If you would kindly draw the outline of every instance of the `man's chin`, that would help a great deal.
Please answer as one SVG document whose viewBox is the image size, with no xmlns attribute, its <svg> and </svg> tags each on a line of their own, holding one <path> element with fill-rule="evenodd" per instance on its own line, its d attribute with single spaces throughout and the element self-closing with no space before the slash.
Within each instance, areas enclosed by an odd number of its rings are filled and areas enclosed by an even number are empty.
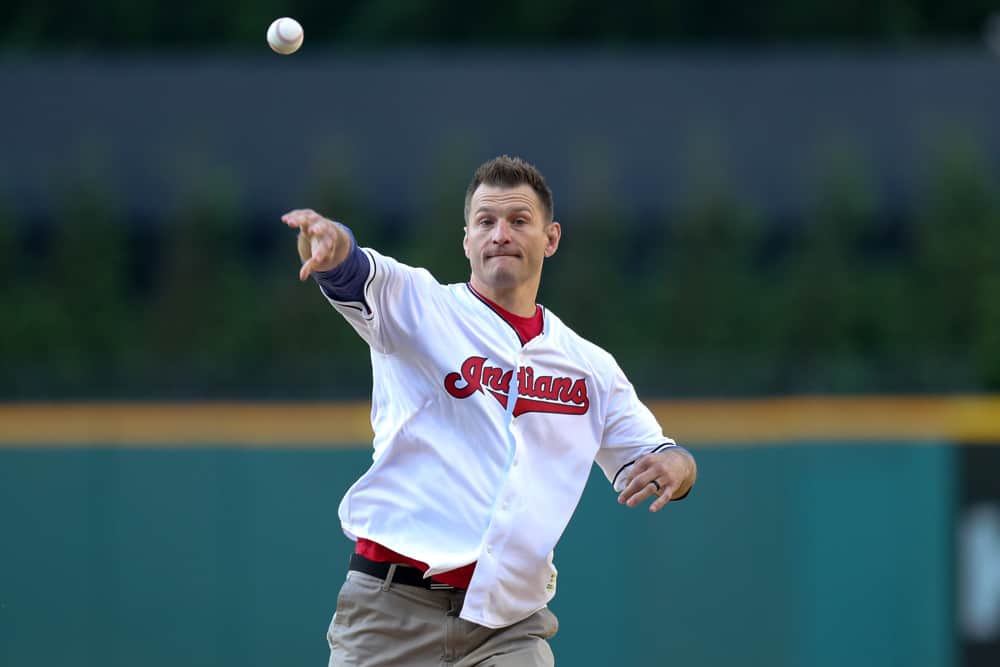
<svg viewBox="0 0 1000 667">
<path fill-rule="evenodd" d="M 494 270 L 486 271 L 481 275 L 477 276 L 478 281 L 485 287 L 496 290 L 501 290 L 508 289 L 518 286 L 518 281 L 517 276 L 511 272 L 500 270 L 492 269 Z"/>
</svg>

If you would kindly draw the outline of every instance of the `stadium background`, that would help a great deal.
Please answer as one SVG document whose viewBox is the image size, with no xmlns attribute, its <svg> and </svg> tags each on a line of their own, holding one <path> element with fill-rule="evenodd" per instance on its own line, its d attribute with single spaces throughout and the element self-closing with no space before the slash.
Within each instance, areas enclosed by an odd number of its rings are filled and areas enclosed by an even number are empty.
<svg viewBox="0 0 1000 667">
<path fill-rule="evenodd" d="M 987 2 L 789 3 L 595 3 L 550 1 L 476 7 L 443 2 L 234 3 L 7 2 L 0 11 L 0 522 L 0 664 L 324 664 L 324 634 L 349 549 L 334 520 L 336 501 L 368 461 L 365 400 L 370 390 L 366 349 L 308 286 L 298 285 L 292 240 L 276 219 L 286 209 L 307 205 L 349 222 L 364 242 L 456 282 L 467 274 L 459 248 L 462 192 L 473 167 L 498 152 L 522 153 L 549 175 L 566 233 L 563 248 L 547 268 L 540 299 L 581 332 L 611 350 L 674 435 L 698 453 L 702 478 L 691 499 L 654 518 L 621 509 L 596 475 L 557 553 L 561 631 L 553 643 L 560 664 L 986 665 L 1000 661 L 1000 410 L 993 396 L 1000 387 L 1000 28 Z M 277 15 L 295 15 L 307 29 L 303 51 L 285 59 L 266 50 L 263 31 Z"/>
</svg>

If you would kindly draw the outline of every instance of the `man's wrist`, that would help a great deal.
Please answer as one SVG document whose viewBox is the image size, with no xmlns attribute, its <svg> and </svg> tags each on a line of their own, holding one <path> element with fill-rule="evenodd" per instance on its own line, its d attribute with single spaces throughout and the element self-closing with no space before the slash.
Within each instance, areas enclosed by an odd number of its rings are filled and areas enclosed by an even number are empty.
<svg viewBox="0 0 1000 667">
<path fill-rule="evenodd" d="M 671 499 L 681 499 L 687 495 L 695 483 L 697 476 L 697 465 L 692 453 L 680 445 L 676 445 L 665 450 L 664 453 L 675 457 L 682 462 L 686 469 L 680 484 Z"/>
</svg>

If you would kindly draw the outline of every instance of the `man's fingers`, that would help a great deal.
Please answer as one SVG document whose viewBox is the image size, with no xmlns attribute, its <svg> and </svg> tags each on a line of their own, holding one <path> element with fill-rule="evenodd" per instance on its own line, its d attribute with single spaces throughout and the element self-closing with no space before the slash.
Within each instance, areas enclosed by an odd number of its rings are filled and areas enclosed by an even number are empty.
<svg viewBox="0 0 1000 667">
<path fill-rule="evenodd" d="M 321 269 L 321 265 L 324 261 L 322 258 L 315 256 L 308 258 L 301 268 L 299 276 L 301 281 L 305 281 L 311 273 Z"/>
<path fill-rule="evenodd" d="M 663 456 L 655 453 L 642 457 L 633 465 L 631 474 L 618 498 L 619 503 L 632 507 L 648 499 L 654 499 L 650 506 L 650 511 L 656 512 L 668 503 L 679 487 L 679 481 L 675 480 L 669 469 L 663 462 Z"/>
<path fill-rule="evenodd" d="M 334 239 L 331 237 L 313 237 L 311 245 L 311 257 L 315 259 L 317 264 L 326 263 L 330 261 L 334 254 Z"/>
<path fill-rule="evenodd" d="M 619 503 L 624 503 L 631 508 L 649 498 L 654 498 L 654 502 L 650 506 L 650 511 L 656 512 L 669 502 L 677 488 L 677 484 L 660 482 L 651 471 L 633 480 L 619 496 Z"/>
<path fill-rule="evenodd" d="M 318 217 L 308 221 L 301 229 L 305 230 L 309 235 L 313 236 L 330 237 L 334 232 L 331 221 Z"/>
<path fill-rule="evenodd" d="M 299 275 L 300 280 L 304 281 L 311 273 L 328 267 L 335 254 L 337 242 L 337 229 L 334 223 L 311 209 L 295 209 L 282 215 L 281 219 L 286 225 L 299 231 L 297 242 L 298 251 L 302 264 Z"/>
<path fill-rule="evenodd" d="M 649 463 L 646 457 L 642 457 L 632 465 L 625 483 L 625 486 L 620 494 L 618 499 L 619 503 L 627 504 L 632 497 L 642 492 L 643 486 L 649 485 L 649 481 L 656 477 L 648 468 Z"/>
<path fill-rule="evenodd" d="M 630 495 L 627 495 L 624 502 L 627 506 L 632 507 L 651 497 L 655 497 L 655 486 L 648 482 Z"/>
<path fill-rule="evenodd" d="M 654 471 L 650 470 L 641 470 L 632 476 L 619 496 L 619 503 L 623 503 L 631 507 L 645 499 L 655 494 L 656 488 L 651 482 L 655 479 L 656 475 Z"/>
<path fill-rule="evenodd" d="M 312 237 L 310 243 L 310 248 L 311 254 L 305 262 L 300 272 L 300 279 L 303 280 L 313 271 L 322 270 L 329 266 L 334 255 L 335 243 L 333 237 Z"/>
<path fill-rule="evenodd" d="M 288 212 L 281 216 L 282 221 L 287 225 L 294 227 L 300 227 L 305 223 L 304 212 L 300 210 L 294 210 Z"/>
<path fill-rule="evenodd" d="M 301 229 L 323 219 L 320 215 L 311 209 L 297 209 L 285 213 L 281 218 L 285 224 L 291 227 Z"/>
<path fill-rule="evenodd" d="M 301 230 L 297 238 L 297 249 L 301 261 L 305 262 L 312 254 L 311 243 L 309 236 Z"/>
<path fill-rule="evenodd" d="M 676 484 L 670 484 L 663 487 L 658 498 L 650 505 L 649 510 L 652 512 L 657 512 L 669 502 L 677 488 Z"/>
<path fill-rule="evenodd" d="M 316 261 L 315 258 L 310 257 L 301 267 L 299 275 L 300 281 L 305 281 L 311 273 Z"/>
</svg>

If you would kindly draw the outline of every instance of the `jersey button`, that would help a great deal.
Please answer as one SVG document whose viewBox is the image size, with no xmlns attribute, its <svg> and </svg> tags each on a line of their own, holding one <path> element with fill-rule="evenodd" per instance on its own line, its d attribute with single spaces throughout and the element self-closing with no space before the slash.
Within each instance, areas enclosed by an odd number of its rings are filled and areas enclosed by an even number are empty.
<svg viewBox="0 0 1000 667">
<path fill-rule="evenodd" d="M 493 550 L 491 545 L 487 545 L 486 547 L 486 551 L 488 554 L 492 554 Z"/>
</svg>

